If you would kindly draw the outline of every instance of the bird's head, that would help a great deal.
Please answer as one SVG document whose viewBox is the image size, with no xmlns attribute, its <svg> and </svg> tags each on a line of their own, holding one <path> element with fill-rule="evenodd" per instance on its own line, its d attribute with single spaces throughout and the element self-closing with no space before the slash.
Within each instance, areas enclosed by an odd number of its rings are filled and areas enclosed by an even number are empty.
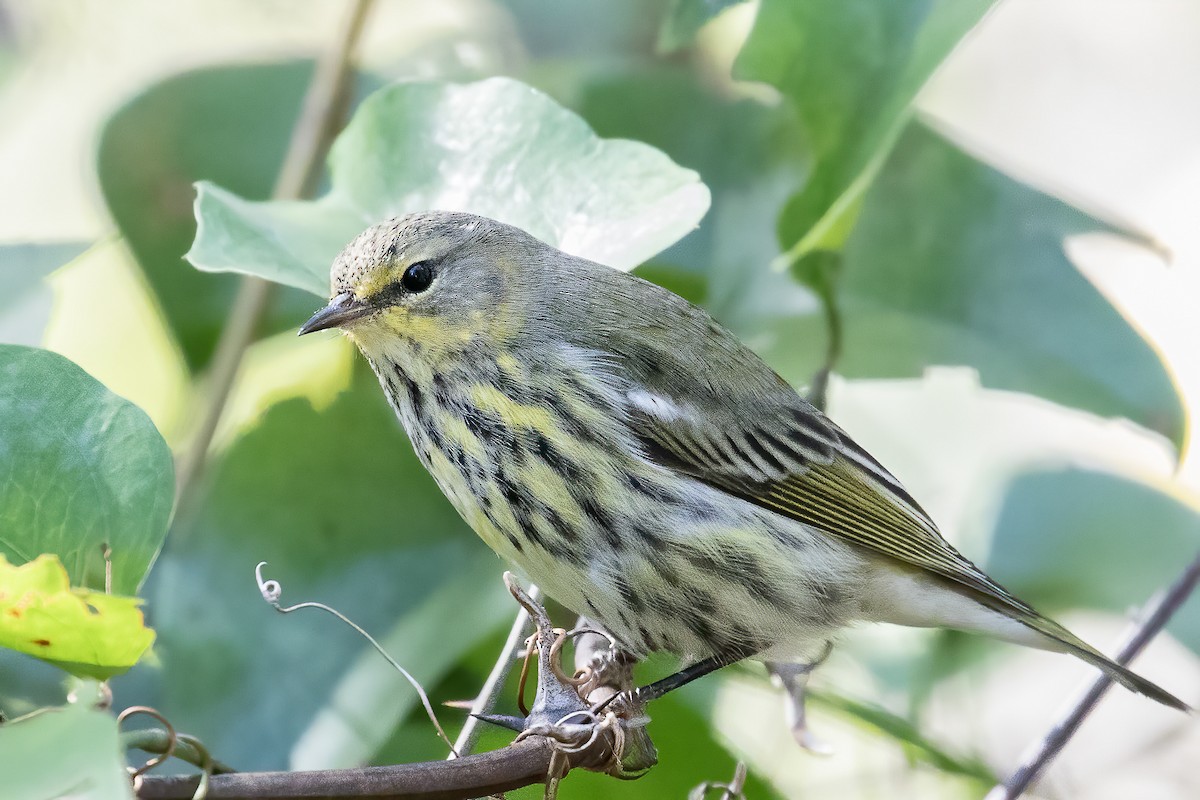
<svg viewBox="0 0 1200 800">
<path fill-rule="evenodd" d="M 413 348 L 427 356 L 456 351 L 478 337 L 501 337 L 521 321 L 527 281 L 521 279 L 544 245 L 518 229 L 480 216 L 450 212 L 427 212 L 400 217 L 365 230 L 337 256 L 331 270 L 331 302 L 317 312 L 299 329 L 301 334 L 337 327 L 346 332 L 369 357 L 400 349 Z"/>
</svg>

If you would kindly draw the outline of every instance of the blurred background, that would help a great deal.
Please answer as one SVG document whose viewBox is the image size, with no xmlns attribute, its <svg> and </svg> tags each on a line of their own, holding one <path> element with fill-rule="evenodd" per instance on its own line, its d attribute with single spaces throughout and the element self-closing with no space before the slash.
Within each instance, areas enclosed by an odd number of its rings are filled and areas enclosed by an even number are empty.
<svg viewBox="0 0 1200 800">
<path fill-rule="evenodd" d="M 1103 650 L 1113 649 L 1134 608 L 1177 575 L 1200 546 L 1200 461 L 1187 447 L 1186 425 L 1200 407 L 1200 5 L 1186 0 L 1004 0 L 969 33 L 920 91 L 911 122 L 869 193 L 845 253 L 857 299 L 846 301 L 847 346 L 830 389 L 829 413 L 899 476 L 957 546 L 1011 588 Z M 470 698 L 488 671 L 513 614 L 500 585 L 501 566 L 462 526 L 411 458 L 406 441 L 348 342 L 293 335 L 318 300 L 290 289 L 277 293 L 226 409 L 196 508 L 179 517 L 144 592 L 149 622 L 160 632 L 155 661 L 114 682 L 118 705 L 147 701 L 239 768 L 304 768 L 439 758 L 439 746 L 408 688 L 356 639 L 320 616 L 279 618 L 258 599 L 250 570 L 267 559 L 288 601 L 325 600 L 373 631 L 439 700 Z M 174 449 L 186 451 L 209 390 L 207 370 L 238 279 L 196 272 L 182 257 L 194 237 L 191 182 L 205 178 L 251 199 L 268 196 L 316 54 L 326 48 L 346 6 L 333 0 L 44 0 L 0 3 L 0 243 L 41 246 L 6 250 L 0 269 L 0 339 L 57 350 L 147 411 Z M 662 26 L 686 3 L 378 0 L 359 46 L 360 96 L 394 79 L 516 76 L 581 114 L 601 136 L 643 139 L 699 173 L 714 193 L 714 206 L 697 231 L 655 260 L 645 273 L 705 304 L 799 386 L 823 361 L 827 338 L 818 295 L 778 270 L 777 217 L 820 156 L 819 97 L 795 110 L 774 86 L 734 78 L 734 61 L 753 27 L 758 3 L 732 4 L 693 34 Z M 700 781 L 729 779 L 739 758 L 753 771 L 747 797 L 976 797 L 1012 766 L 1092 673 L 1074 660 L 945 633 L 879 628 L 853 631 L 818 674 L 812 728 L 835 749 L 827 758 L 803 753 L 789 738 L 780 698 L 757 668 L 726 670 L 652 709 L 661 765 L 633 784 L 572 774 L 562 796 L 681 797 Z M 1042 797 L 1185 798 L 1200 795 L 1200 775 L 1186 756 L 1200 748 L 1200 726 L 1120 690 L 1094 714 L 1034 794 Z M 1192 704 L 1200 700 L 1200 600 L 1193 598 L 1136 667 Z M 11 709 L 47 701 L 61 691 L 57 677 L 26 659 L 0 658 L 0 689 Z M 845 697 L 890 710 L 958 766 L 933 766 L 908 735 L 880 729 L 846 708 Z M 996 262 L 916 273 L 927 260 L 992 253 Z M 882 309 L 879 294 L 918 291 L 937 300 Z M 826 47 L 883 46 L 848 28 Z M 872 277 L 877 265 L 902 283 L 886 288 Z"/>
</svg>

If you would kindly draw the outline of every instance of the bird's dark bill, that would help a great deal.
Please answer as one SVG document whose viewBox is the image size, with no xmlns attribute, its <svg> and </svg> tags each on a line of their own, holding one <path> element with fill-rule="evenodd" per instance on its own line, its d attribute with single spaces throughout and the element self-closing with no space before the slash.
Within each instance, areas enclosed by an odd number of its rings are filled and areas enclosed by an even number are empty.
<svg viewBox="0 0 1200 800">
<path fill-rule="evenodd" d="M 317 311 L 299 330 L 299 335 L 303 335 L 317 331 L 344 326 L 371 313 L 375 310 L 371 305 L 357 299 L 351 293 L 341 293 L 333 298 L 327 306 Z"/>
</svg>

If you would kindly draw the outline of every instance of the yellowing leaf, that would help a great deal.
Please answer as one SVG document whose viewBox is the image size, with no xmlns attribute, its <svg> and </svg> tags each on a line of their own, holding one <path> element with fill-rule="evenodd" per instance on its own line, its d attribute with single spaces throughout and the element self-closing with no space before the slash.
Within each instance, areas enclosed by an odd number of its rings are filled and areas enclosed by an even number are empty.
<svg viewBox="0 0 1200 800">
<path fill-rule="evenodd" d="M 70 587 L 66 570 L 55 556 L 43 555 L 21 566 L 13 566 L 0 554 L 0 645 L 28 654 L 54 664 L 75 675 L 104 679 L 131 668 L 155 639 L 154 631 L 145 626 L 139 598 L 116 596 Z"/>
</svg>

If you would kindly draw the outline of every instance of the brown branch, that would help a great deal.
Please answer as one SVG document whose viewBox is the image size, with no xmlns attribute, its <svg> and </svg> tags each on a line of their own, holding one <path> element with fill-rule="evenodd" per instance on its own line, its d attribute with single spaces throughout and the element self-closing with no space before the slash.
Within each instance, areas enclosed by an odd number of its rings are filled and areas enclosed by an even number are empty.
<svg viewBox="0 0 1200 800">
<path fill-rule="evenodd" d="M 310 194 L 319 174 L 333 136 L 345 115 L 349 91 L 352 84 L 352 53 L 362 31 L 373 0 L 356 0 L 346 14 L 333 46 L 318 60 L 272 194 L 274 200 L 295 200 Z M 237 295 L 218 342 L 209 376 L 210 392 L 200 427 L 194 440 L 178 464 L 177 483 L 180 506 L 187 502 L 203 465 L 246 350 L 253 341 L 271 295 L 273 284 L 260 278 L 246 276 L 241 279 Z"/>
<path fill-rule="evenodd" d="M 1101 674 L 1080 697 L 1059 722 L 1054 725 L 1041 741 L 1035 743 L 1027 753 L 1021 764 L 1009 778 L 989 792 L 984 800 L 1013 800 L 1021 795 L 1040 775 L 1052 760 L 1058 755 L 1114 682 L 1108 674 Z M 1133 627 L 1115 659 L 1120 665 L 1126 665 L 1139 654 L 1187 599 L 1200 581 L 1200 553 L 1166 591 L 1150 601 L 1143 611 L 1141 621 Z"/>
<path fill-rule="evenodd" d="M 236 773 L 211 777 L 207 796 L 213 800 L 251 800 L 257 798 L 303 798 L 307 800 L 343 800 L 349 798 L 409 798 L 413 800 L 444 800 L 481 797 L 544 782 L 554 753 L 554 743 L 543 737 L 531 737 L 499 750 L 452 760 L 353 769 L 289 772 Z M 141 800 L 190 800 L 199 780 L 198 776 L 146 777 L 136 793 Z"/>
</svg>

